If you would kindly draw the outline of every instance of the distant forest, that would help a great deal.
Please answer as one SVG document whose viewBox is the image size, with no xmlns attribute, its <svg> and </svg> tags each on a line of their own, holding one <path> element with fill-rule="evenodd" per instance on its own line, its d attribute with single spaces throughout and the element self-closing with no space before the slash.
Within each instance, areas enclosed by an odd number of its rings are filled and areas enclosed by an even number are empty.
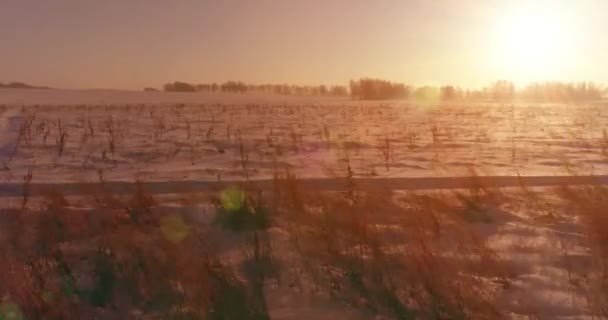
<svg viewBox="0 0 608 320">
<path fill-rule="evenodd" d="M 212 92 L 235 93 L 265 93 L 285 95 L 320 96 L 348 96 L 348 87 L 339 85 L 328 86 L 324 85 L 308 86 L 281 84 L 249 84 L 239 81 L 229 81 L 222 83 L 196 84 L 191 84 L 184 82 L 177 82 L 165 84 L 163 90 L 169 92 Z M 148 88 L 145 90 L 149 91 L 152 89 Z"/>
<path fill-rule="evenodd" d="M 0 88 L 4 88 L 23 89 L 49 89 L 48 87 L 44 87 L 34 86 L 24 83 L 20 82 L 10 82 L 6 84 L 0 82 Z"/>
<path fill-rule="evenodd" d="M 567 83 L 555 81 L 551 82 L 533 83 L 518 89 L 512 82 L 501 80 L 481 89 L 464 89 L 453 85 L 437 86 L 422 86 L 416 87 L 401 83 L 372 78 L 363 78 L 358 80 L 351 80 L 348 85 L 300 85 L 278 84 L 249 84 L 239 81 L 229 81 L 222 83 L 192 84 L 178 81 L 164 85 L 163 90 L 167 92 L 217 92 L 238 94 L 249 93 L 257 93 L 287 95 L 310 96 L 347 97 L 358 100 L 383 100 L 402 99 L 420 101 L 513 101 L 517 100 L 547 102 L 582 101 L 592 101 L 608 98 L 608 88 L 603 88 L 596 84 L 589 82 Z M 27 89 L 50 89 L 47 87 L 34 86 L 22 82 L 0 83 L 0 88 Z M 160 91 L 155 88 L 145 88 L 144 91 Z"/>
<path fill-rule="evenodd" d="M 360 100 L 379 100 L 406 99 L 426 101 L 448 101 L 469 100 L 482 101 L 486 100 L 501 101 L 521 100 L 530 101 L 583 101 L 600 100 L 607 94 L 606 89 L 590 82 L 569 83 L 559 82 L 550 82 L 534 83 L 522 88 L 516 88 L 512 82 L 502 80 L 495 82 L 484 88 L 475 90 L 465 89 L 450 85 L 442 86 L 426 86 L 416 87 L 400 83 L 371 78 L 364 78 L 357 80 L 351 80 L 348 86 L 338 85 L 314 85 L 310 86 L 279 84 L 249 84 L 239 81 L 230 81 L 222 83 L 192 84 L 178 81 L 164 85 L 163 90 L 167 92 L 217 92 L 242 94 L 243 93 L 265 93 L 285 95 L 349 97 Z M 153 88 L 146 88 L 145 91 L 159 91 Z"/>
</svg>

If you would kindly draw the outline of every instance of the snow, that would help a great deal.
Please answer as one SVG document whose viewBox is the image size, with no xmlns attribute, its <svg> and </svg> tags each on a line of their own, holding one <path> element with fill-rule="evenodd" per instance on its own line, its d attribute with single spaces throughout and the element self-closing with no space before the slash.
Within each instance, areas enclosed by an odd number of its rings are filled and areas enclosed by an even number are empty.
<svg viewBox="0 0 608 320">
<path fill-rule="evenodd" d="M 303 184 L 314 190 L 342 190 L 349 170 L 361 189 L 426 189 L 501 186 L 518 187 L 520 182 L 527 187 L 608 182 L 608 109 L 601 105 L 566 105 L 457 103 L 437 105 L 417 105 L 400 101 L 362 102 L 341 98 L 289 97 L 284 96 L 112 91 L 108 90 L 26 90 L 4 89 L 0 91 L 0 199 L 19 195 L 24 176 L 31 169 L 33 174 L 32 196 L 40 195 L 50 188 L 61 188 L 69 195 L 85 195 L 86 183 L 95 184 L 101 177 L 116 193 L 125 192 L 136 178 L 145 182 L 149 192 L 160 194 L 178 194 L 219 189 L 236 181 L 252 180 L 260 186 L 271 188 L 273 173 L 287 169 L 304 180 Z M 551 318 L 584 317 L 584 311 L 563 302 L 576 300 L 564 275 L 560 246 L 566 243 L 572 256 L 585 260 L 587 252 L 580 244 L 582 230 L 565 207 L 559 207 L 558 217 L 569 223 L 544 224 L 539 222 L 540 213 L 506 205 L 496 209 L 497 222 L 477 228 L 488 244 L 521 269 L 517 279 L 501 298 L 507 307 L 517 313 L 537 312 Z M 311 297 L 304 298 L 284 288 L 266 288 L 271 311 L 276 319 L 298 319 L 326 314 L 328 318 L 355 318 L 350 309 Z M 64 148 L 60 151 L 62 132 L 67 136 Z M 592 177 L 569 178 L 573 175 Z"/>
<path fill-rule="evenodd" d="M 329 98 L 290 96 L 259 94 L 242 94 L 170 92 L 152 92 L 98 89 L 86 90 L 35 89 L 0 89 L 0 104 L 19 106 L 46 105 L 110 105 L 143 104 L 165 105 L 170 104 L 242 104 L 246 103 L 267 104 L 313 104 L 325 102 L 341 102 L 350 100 L 346 98 Z"/>
</svg>

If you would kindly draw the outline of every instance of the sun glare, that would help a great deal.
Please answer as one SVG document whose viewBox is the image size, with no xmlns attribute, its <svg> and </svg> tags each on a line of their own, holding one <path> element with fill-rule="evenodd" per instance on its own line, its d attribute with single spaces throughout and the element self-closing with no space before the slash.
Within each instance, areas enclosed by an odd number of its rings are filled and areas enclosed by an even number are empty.
<svg viewBox="0 0 608 320">
<path fill-rule="evenodd" d="M 520 8 L 505 16 L 500 21 L 493 36 L 495 43 L 496 52 L 494 56 L 495 62 L 502 73 L 520 81 L 547 80 L 558 75 L 567 69 L 573 58 L 572 28 L 565 17 L 557 11 L 544 8 Z"/>
</svg>

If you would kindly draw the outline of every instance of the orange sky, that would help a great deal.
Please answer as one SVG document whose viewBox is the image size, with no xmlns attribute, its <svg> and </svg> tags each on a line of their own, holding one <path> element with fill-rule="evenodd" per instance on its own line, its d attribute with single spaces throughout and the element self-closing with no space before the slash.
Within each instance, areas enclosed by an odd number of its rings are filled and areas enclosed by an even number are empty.
<svg viewBox="0 0 608 320">
<path fill-rule="evenodd" d="M 365 76 L 378 77 L 417 85 L 454 83 L 465 87 L 478 87 L 498 79 L 507 79 L 522 83 L 539 80 L 590 81 L 608 84 L 608 0 L 543 1 L 530 8 L 533 1 L 464 0 L 411 1 L 401 0 L 282 0 L 205 1 L 201 0 L 107 0 L 103 1 L 83 0 L 3 0 L 0 4 L 0 82 L 17 81 L 63 88 L 106 88 L 139 89 L 175 80 L 198 82 L 241 80 L 254 83 L 345 84 L 350 79 Z M 514 21 L 525 15 L 534 17 L 525 21 L 544 21 L 536 36 L 544 37 L 544 32 L 554 32 L 549 54 L 526 30 L 527 26 L 516 28 Z M 517 50 L 519 38 L 523 36 L 533 51 Z"/>
</svg>

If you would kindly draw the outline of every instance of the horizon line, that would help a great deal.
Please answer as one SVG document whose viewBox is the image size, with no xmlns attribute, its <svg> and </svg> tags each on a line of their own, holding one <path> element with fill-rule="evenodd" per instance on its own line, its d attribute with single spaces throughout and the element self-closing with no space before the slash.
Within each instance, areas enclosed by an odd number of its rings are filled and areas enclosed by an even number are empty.
<svg viewBox="0 0 608 320">
<path fill-rule="evenodd" d="M 423 88 L 427 87 L 436 88 L 451 86 L 456 89 L 465 90 L 483 90 L 500 81 L 505 81 L 511 84 L 516 88 L 525 88 L 535 84 L 561 83 L 564 84 L 580 84 L 584 83 L 591 84 L 598 86 L 600 90 L 608 90 L 608 83 L 591 81 L 592 80 L 548 80 L 530 81 L 523 84 L 511 80 L 503 79 L 497 79 L 489 82 L 484 86 L 461 86 L 455 83 L 435 83 L 437 84 L 421 83 L 416 84 L 406 82 L 389 80 L 378 77 L 359 77 L 350 79 L 347 83 L 342 84 L 338 83 L 330 83 L 302 84 L 286 82 L 248 82 L 240 80 L 211 81 L 199 82 L 193 82 L 178 80 L 169 81 L 156 86 L 144 85 L 139 88 L 99 87 L 68 87 L 40 85 L 21 81 L 0 81 L 0 89 L 41 89 L 81 91 L 90 90 L 134 91 L 138 92 L 148 88 L 158 89 L 159 91 L 163 91 L 163 85 L 179 82 L 193 85 L 214 84 L 220 85 L 224 83 L 232 82 L 243 83 L 247 85 L 259 86 L 264 85 L 284 85 L 300 87 L 315 87 L 324 86 L 328 87 L 337 86 L 343 86 L 348 87 L 350 82 L 365 79 L 370 79 L 387 81 L 394 84 L 402 84 L 411 88 Z M 18 88 L 6 87 L 12 84 L 25 84 L 27 87 Z"/>
</svg>

